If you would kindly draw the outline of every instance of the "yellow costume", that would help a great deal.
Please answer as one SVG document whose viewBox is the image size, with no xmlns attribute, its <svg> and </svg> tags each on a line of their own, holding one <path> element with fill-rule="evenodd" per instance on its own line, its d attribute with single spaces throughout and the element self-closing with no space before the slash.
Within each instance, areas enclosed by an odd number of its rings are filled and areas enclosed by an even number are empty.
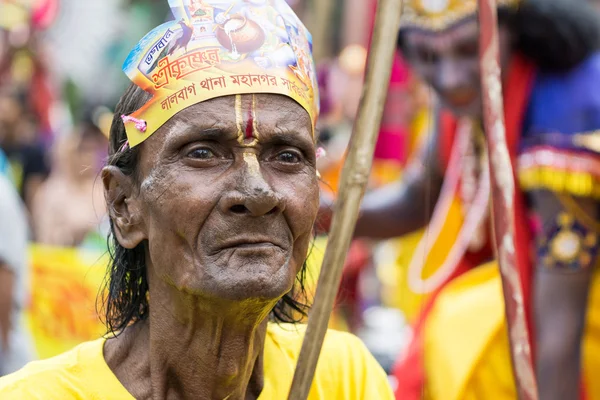
<svg viewBox="0 0 600 400">
<path fill-rule="evenodd" d="M 134 400 L 108 367 L 103 356 L 104 338 L 81 344 L 70 351 L 56 357 L 31 363 L 18 372 L 0 379 L 0 398 L 4 400 L 52 399 L 69 400 Z M 359 339 L 347 333 L 333 331 L 329 331 L 326 337 L 314 380 L 309 396 L 309 400 L 323 400 L 327 399 L 346 400 L 391 400 L 393 396 L 384 372 Z M 305 331 L 305 325 L 278 325 L 273 324 L 268 327 L 264 351 L 264 388 L 259 400 L 279 400 L 287 398 Z"/>
<path fill-rule="evenodd" d="M 439 296 L 428 320 L 425 337 L 425 367 L 428 381 L 425 399 L 454 400 L 472 400 L 479 399 L 512 400 L 517 398 L 512 373 L 500 275 L 496 263 L 492 263 L 464 274 L 449 284 Z M 600 368 L 600 277 L 597 273 L 591 286 L 584 342 L 583 360 L 587 399 L 592 400 L 600 399 L 600 383 L 594 375 Z"/>
</svg>

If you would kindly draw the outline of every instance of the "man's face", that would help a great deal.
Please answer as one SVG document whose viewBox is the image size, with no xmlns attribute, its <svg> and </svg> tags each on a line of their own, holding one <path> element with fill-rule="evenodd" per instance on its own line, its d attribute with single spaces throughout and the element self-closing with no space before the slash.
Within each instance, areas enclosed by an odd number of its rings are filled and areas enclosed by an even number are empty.
<svg viewBox="0 0 600 400">
<path fill-rule="evenodd" d="M 439 33 L 411 31 L 405 33 L 405 42 L 407 58 L 413 68 L 436 92 L 445 106 L 458 116 L 464 116 L 477 117 L 481 115 L 480 77 L 479 58 L 478 27 L 477 21 L 473 19 Z M 500 41 L 501 53 L 504 67 L 510 50 L 509 45 L 508 34 L 504 28 L 500 30 Z"/>
<path fill-rule="evenodd" d="M 144 236 L 148 242 L 149 268 L 153 268 L 157 276 L 185 292 L 213 298 L 232 300 L 258 299 L 278 299 L 290 290 L 306 258 L 319 203 L 319 196 L 315 152 L 310 116 L 300 105 L 285 96 L 267 94 L 220 97 L 200 103 L 181 111 L 141 145 L 139 160 L 140 189 L 131 205 L 137 204 L 142 212 Z"/>
</svg>

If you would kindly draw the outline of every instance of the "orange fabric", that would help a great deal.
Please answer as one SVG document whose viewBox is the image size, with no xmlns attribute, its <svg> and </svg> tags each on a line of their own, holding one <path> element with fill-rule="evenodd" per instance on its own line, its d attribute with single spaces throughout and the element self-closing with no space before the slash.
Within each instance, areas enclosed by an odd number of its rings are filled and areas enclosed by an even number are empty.
<svg viewBox="0 0 600 400">
<path fill-rule="evenodd" d="M 518 148 L 519 140 L 535 72 L 533 66 L 522 58 L 515 56 L 510 66 L 507 81 L 504 88 L 504 94 L 505 118 L 507 141 L 511 158 L 515 161 Z M 423 361 L 423 333 L 424 323 L 442 286 L 430 298 L 424 308 L 414 328 L 414 335 L 406 354 L 395 367 L 394 374 L 398 381 L 398 385 L 395 398 L 403 400 L 420 400 L 422 391 L 425 386 L 425 377 Z M 516 237 L 518 260 L 519 268 L 523 285 L 523 290 L 527 305 L 528 321 L 530 321 L 529 305 L 531 280 L 531 265 L 528 247 L 531 240 L 528 225 L 518 221 L 526 221 L 526 210 L 523 198 L 518 197 L 515 205 Z M 441 116 L 441 132 L 439 153 L 443 166 L 447 169 L 456 131 L 457 123 L 451 114 L 444 112 Z M 448 281 L 454 278 L 485 261 L 485 256 L 491 255 L 489 247 L 478 254 L 466 254 L 453 275 Z"/>
</svg>

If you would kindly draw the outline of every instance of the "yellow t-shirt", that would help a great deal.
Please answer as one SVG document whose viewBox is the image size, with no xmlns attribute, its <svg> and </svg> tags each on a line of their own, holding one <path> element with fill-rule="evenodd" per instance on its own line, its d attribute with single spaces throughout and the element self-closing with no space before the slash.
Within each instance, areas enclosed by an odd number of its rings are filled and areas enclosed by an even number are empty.
<svg viewBox="0 0 600 400">
<path fill-rule="evenodd" d="M 0 399 L 5 400 L 130 400 L 134 399 L 110 370 L 103 357 L 104 338 L 93 341 L 84 343 L 61 355 L 46 360 L 33 362 L 13 374 L 0 378 Z M 393 400 L 393 395 L 384 372 L 359 339 L 351 334 L 330 330 L 326 336 L 313 383 L 308 400 L 322 400 L 326 399 L 343 400 Z M 264 351 L 264 388 L 259 400 L 285 400 L 289 390 L 305 330 L 305 325 L 269 324 Z"/>
</svg>

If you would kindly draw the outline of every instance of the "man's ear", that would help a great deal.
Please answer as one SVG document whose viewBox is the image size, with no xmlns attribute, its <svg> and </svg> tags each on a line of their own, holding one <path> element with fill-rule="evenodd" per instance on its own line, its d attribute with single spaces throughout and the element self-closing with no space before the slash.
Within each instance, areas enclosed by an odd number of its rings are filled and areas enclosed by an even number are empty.
<svg viewBox="0 0 600 400">
<path fill-rule="evenodd" d="M 147 238 L 146 232 L 144 226 L 139 201 L 132 177 L 124 174 L 120 169 L 114 166 L 105 166 L 102 171 L 102 178 L 107 206 L 108 212 L 113 224 L 117 241 L 125 248 L 130 249 L 134 248 Z"/>
</svg>

